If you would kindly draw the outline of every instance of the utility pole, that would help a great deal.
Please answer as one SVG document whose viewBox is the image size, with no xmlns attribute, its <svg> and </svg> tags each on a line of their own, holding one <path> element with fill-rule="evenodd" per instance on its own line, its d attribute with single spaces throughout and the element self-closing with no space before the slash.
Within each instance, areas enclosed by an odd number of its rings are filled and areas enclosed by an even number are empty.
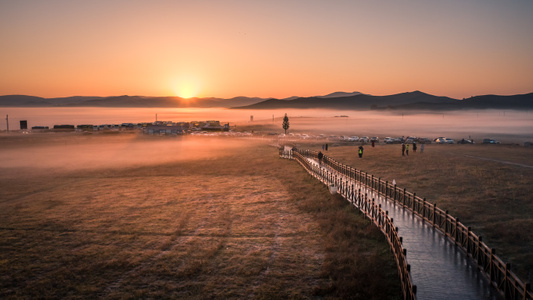
<svg viewBox="0 0 533 300">
<path fill-rule="evenodd" d="M 9 132 L 9 127 L 8 114 L 6 114 L 6 118 L 7 130 L 6 132 Z"/>
</svg>

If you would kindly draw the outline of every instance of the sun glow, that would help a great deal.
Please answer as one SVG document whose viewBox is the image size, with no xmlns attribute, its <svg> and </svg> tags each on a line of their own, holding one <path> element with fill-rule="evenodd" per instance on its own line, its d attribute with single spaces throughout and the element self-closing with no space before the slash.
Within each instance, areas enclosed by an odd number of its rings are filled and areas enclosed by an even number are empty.
<svg viewBox="0 0 533 300">
<path fill-rule="evenodd" d="M 174 85 L 174 92 L 178 97 L 185 98 L 190 98 L 198 96 L 198 94 L 200 90 L 200 85 L 198 81 L 190 78 L 182 78 L 178 80 L 177 80 L 175 84 Z"/>
</svg>

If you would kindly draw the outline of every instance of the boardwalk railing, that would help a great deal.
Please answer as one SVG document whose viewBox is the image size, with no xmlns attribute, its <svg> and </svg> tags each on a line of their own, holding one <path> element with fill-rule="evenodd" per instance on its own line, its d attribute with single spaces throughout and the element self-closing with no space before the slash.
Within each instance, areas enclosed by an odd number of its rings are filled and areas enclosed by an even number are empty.
<svg viewBox="0 0 533 300">
<path fill-rule="evenodd" d="M 385 235 L 394 255 L 397 265 L 402 287 L 403 298 L 409 300 L 416 299 L 416 286 L 412 284 L 410 272 L 410 265 L 407 264 L 406 255 L 407 251 L 402 247 L 402 238 L 398 234 L 398 228 L 394 226 L 393 219 L 388 216 L 388 212 L 381 209 L 381 205 L 377 205 L 365 195 L 362 195 L 361 189 L 356 191 L 354 184 L 350 185 L 339 176 L 337 176 L 332 172 L 307 159 L 315 155 L 316 157 L 316 153 L 309 151 L 286 151 L 280 150 L 280 156 L 286 158 L 293 159 L 297 161 L 313 176 L 327 185 L 336 188 L 339 194 L 351 203 L 367 216 L 370 220 L 376 224 Z"/>
<path fill-rule="evenodd" d="M 395 237 L 389 236 L 387 230 L 380 224 L 388 221 L 375 220 L 375 215 L 379 219 L 380 214 L 379 210 L 372 208 L 374 203 L 353 190 L 353 186 L 349 186 L 347 178 L 366 186 L 389 199 L 394 201 L 420 217 L 447 236 L 469 256 L 475 261 L 480 269 L 497 289 L 508 299 L 517 300 L 533 300 L 533 294 L 531 290 L 531 284 L 522 282 L 511 270 L 510 264 L 502 261 L 496 254 L 495 249 L 488 247 L 483 241 L 482 236 L 478 236 L 456 218 L 426 200 L 393 184 L 362 171 L 340 163 L 326 156 L 322 157 L 322 163 L 343 176 L 338 176 L 324 169 L 312 164 L 309 159 L 317 159 L 318 152 L 309 150 L 285 151 L 280 150 L 280 156 L 296 160 L 313 175 L 328 185 L 332 184 L 338 189 L 340 194 L 357 207 L 373 220 L 387 236 L 396 257 L 404 291 L 404 299 L 411 299 L 415 297 L 416 287 L 410 282 L 409 268 L 405 259 L 405 250 L 401 246 L 401 239 L 395 232 Z M 391 242 L 392 239 L 399 242 L 399 255 L 395 248 L 395 242 Z"/>
</svg>

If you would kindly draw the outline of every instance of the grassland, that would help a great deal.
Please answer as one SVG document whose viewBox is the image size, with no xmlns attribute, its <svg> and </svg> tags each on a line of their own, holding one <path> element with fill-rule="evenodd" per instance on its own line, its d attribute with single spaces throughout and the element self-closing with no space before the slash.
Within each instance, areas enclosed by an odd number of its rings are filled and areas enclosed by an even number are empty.
<svg viewBox="0 0 533 300">
<path fill-rule="evenodd" d="M 397 299 L 400 293 L 396 267 L 385 240 L 379 231 L 338 196 L 331 196 L 325 187 L 310 177 L 297 163 L 278 158 L 276 149 L 260 141 L 200 137 L 183 139 L 124 137 L 89 138 L 68 136 L 22 137 L 1 137 L 0 154 L 4 161 L 0 169 L 0 298 L 169 298 L 192 299 L 219 298 L 249 298 L 264 299 L 285 298 Z"/>
<path fill-rule="evenodd" d="M 327 155 L 343 163 L 364 171 L 391 182 L 395 180 L 398 186 L 413 192 L 444 209 L 460 219 L 466 226 L 471 226 L 473 231 L 482 236 L 489 247 L 495 248 L 499 257 L 510 263 L 514 272 L 527 282 L 532 282 L 533 276 L 533 149 L 524 147 L 505 145 L 426 145 L 424 153 L 410 151 L 409 156 L 401 156 L 401 145 L 378 145 L 373 148 L 369 145 L 365 146 L 363 159 L 357 158 L 357 148 L 353 145 L 330 145 Z M 319 150 L 321 145 L 301 145 Z"/>
</svg>

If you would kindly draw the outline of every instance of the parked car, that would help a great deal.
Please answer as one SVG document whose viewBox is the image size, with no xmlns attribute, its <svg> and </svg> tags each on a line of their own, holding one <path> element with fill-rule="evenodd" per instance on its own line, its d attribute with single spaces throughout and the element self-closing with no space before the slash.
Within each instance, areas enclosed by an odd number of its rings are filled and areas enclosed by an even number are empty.
<svg viewBox="0 0 533 300">
<path fill-rule="evenodd" d="M 348 138 L 348 141 L 351 142 L 355 142 L 359 141 L 359 137 L 357 136 L 352 136 Z"/>
<path fill-rule="evenodd" d="M 359 141 L 363 143 L 367 143 L 371 140 L 366 136 L 364 136 L 360 138 Z"/>
<path fill-rule="evenodd" d="M 428 138 L 419 138 L 418 141 L 418 143 L 425 144 L 431 144 L 431 140 Z"/>
<path fill-rule="evenodd" d="M 464 138 L 460 140 L 456 143 L 461 144 L 474 144 L 474 141 L 471 139 L 464 139 Z"/>
<path fill-rule="evenodd" d="M 500 142 L 496 140 L 490 139 L 483 139 L 483 144 L 500 144 Z"/>
<path fill-rule="evenodd" d="M 392 144 L 394 143 L 394 139 L 390 137 L 385 137 L 384 139 L 384 143 L 388 144 Z"/>
<path fill-rule="evenodd" d="M 405 143 L 410 143 L 408 144 L 415 142 L 417 142 L 418 138 L 417 140 L 417 137 L 409 136 L 405 139 Z"/>
<path fill-rule="evenodd" d="M 447 144 L 454 144 L 454 140 L 450 138 L 446 138 L 445 141 Z"/>
<path fill-rule="evenodd" d="M 447 143 L 446 142 L 446 138 L 444 137 L 439 137 L 435 139 L 434 138 L 434 142 L 441 144 Z"/>
<path fill-rule="evenodd" d="M 369 140 L 376 142 L 376 143 L 379 142 L 379 137 L 373 137 Z"/>
</svg>

